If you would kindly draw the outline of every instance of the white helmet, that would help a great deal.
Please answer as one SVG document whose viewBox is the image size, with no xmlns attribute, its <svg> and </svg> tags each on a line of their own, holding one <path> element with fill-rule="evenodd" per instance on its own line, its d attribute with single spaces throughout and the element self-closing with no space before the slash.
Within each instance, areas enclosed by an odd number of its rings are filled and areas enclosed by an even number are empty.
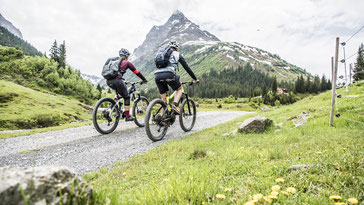
<svg viewBox="0 0 364 205">
<path fill-rule="evenodd" d="M 179 43 L 177 41 L 171 40 L 168 45 L 172 48 L 179 48 Z"/>
</svg>

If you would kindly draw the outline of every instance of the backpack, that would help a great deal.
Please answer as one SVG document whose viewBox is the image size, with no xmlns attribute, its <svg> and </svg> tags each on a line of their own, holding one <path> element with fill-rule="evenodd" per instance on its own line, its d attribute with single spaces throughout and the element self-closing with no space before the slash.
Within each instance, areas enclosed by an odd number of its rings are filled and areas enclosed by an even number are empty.
<svg viewBox="0 0 364 205">
<path fill-rule="evenodd" d="M 120 75 L 119 71 L 119 67 L 122 61 L 123 60 L 119 57 L 112 57 L 114 58 L 109 58 L 104 65 L 102 71 L 101 75 L 106 79 L 108 80 L 116 78 L 119 74 Z"/>
<path fill-rule="evenodd" d="M 155 64 L 157 68 L 164 68 L 168 66 L 170 62 L 169 61 L 170 55 L 172 54 L 173 50 L 168 46 L 164 48 L 161 48 L 157 53 L 155 59 Z"/>
</svg>

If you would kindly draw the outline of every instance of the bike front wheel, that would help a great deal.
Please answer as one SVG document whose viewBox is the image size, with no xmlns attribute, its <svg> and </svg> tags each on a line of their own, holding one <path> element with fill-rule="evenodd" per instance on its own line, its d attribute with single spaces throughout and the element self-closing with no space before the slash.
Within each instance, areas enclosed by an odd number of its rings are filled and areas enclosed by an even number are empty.
<svg viewBox="0 0 364 205">
<path fill-rule="evenodd" d="M 120 116 L 120 112 L 114 100 L 110 98 L 103 98 L 98 101 L 94 107 L 92 117 L 94 126 L 97 131 L 102 134 L 108 134 L 114 131 L 116 128 L 119 122 Z"/>
<path fill-rule="evenodd" d="M 145 117 L 147 109 L 149 102 L 146 97 L 142 96 L 134 102 L 132 112 L 133 110 L 133 115 L 135 119 L 134 121 L 136 125 L 140 127 L 144 127 L 145 125 L 144 126 Z"/>
<path fill-rule="evenodd" d="M 169 122 L 166 118 L 166 114 L 163 113 L 164 108 L 166 108 L 165 103 L 160 99 L 154 99 L 148 106 L 145 118 L 145 122 L 144 122 L 147 135 L 153 142 L 158 141 L 163 139 L 167 131 Z"/>
<path fill-rule="evenodd" d="M 184 99 L 181 105 L 180 110 L 181 114 L 179 116 L 179 120 L 181 128 L 186 132 L 190 131 L 194 126 L 196 119 L 196 107 L 195 102 L 191 99 Z"/>
</svg>

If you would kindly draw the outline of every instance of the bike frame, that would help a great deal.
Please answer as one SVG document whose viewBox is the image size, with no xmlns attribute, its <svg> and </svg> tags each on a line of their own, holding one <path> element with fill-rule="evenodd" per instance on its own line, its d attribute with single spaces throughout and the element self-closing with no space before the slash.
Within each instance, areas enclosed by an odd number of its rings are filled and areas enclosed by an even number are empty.
<svg viewBox="0 0 364 205">
<path fill-rule="evenodd" d="M 170 108 L 173 101 L 175 95 L 177 91 L 174 91 L 172 94 L 166 97 L 167 105 L 164 110 L 164 111 L 163 115 L 167 113 L 168 112 L 170 112 Z M 183 85 L 182 88 L 182 95 L 178 102 L 178 106 L 180 104 L 184 96 L 186 98 L 187 102 L 188 109 L 188 113 L 191 114 L 191 110 L 189 102 L 189 98 L 188 94 L 184 92 L 184 90 Z M 190 84 L 191 86 L 192 82 L 182 82 L 182 85 L 185 84 Z M 158 114 L 159 112 L 162 108 L 163 107 L 161 107 L 160 107 L 157 112 Z"/>
<path fill-rule="evenodd" d="M 131 101 L 132 99 L 134 103 L 135 102 L 141 98 L 141 97 L 140 93 L 136 90 L 135 84 L 141 84 L 141 82 L 125 82 L 125 84 L 131 84 L 131 86 L 132 87 L 128 88 L 128 92 L 131 98 Z M 123 98 L 119 96 L 116 90 L 115 91 L 117 98 L 117 102 L 112 108 L 110 114 L 117 108 L 118 109 L 121 111 L 121 117 L 124 112 L 123 107 L 124 104 L 119 100 Z M 137 97 L 135 96 L 136 94 L 137 96 Z"/>
</svg>

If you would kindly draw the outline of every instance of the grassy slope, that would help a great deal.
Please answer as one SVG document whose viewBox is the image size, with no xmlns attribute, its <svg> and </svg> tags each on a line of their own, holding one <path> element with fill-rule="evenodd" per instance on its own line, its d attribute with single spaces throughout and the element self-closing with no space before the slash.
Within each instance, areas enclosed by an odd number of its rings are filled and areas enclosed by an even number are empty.
<svg viewBox="0 0 364 205">
<path fill-rule="evenodd" d="M 225 132 L 230 132 L 239 126 L 236 124 L 254 115 L 245 116 L 219 126 L 202 131 L 178 140 L 171 141 L 156 148 L 108 168 L 83 176 L 95 187 L 97 203 L 103 204 L 107 198 L 111 200 L 111 204 L 169 204 L 173 203 L 186 204 L 200 204 L 204 202 L 215 204 L 241 204 L 247 202 L 254 195 L 260 193 L 266 196 L 270 194 L 272 185 L 279 184 L 282 191 L 289 187 L 294 187 L 298 192 L 287 196 L 280 192 L 277 199 L 273 200 L 281 204 L 329 204 L 333 202 L 328 196 L 339 195 L 343 197 L 343 201 L 351 197 L 357 198 L 362 203 L 364 199 L 363 159 L 364 133 L 364 84 L 350 88 L 350 93 L 346 93 L 342 90 L 337 91 L 345 95 L 361 95 L 361 97 L 346 97 L 339 99 L 339 108 L 342 118 L 335 118 L 335 127 L 328 127 L 330 104 L 330 91 L 314 97 L 310 97 L 289 106 L 285 106 L 266 112 L 254 114 L 268 117 L 274 120 L 275 124 L 283 123 L 276 133 L 274 128 L 262 134 L 238 134 L 234 136 L 223 136 Z M 309 113 L 311 117 L 306 125 L 295 128 L 290 118 L 305 111 Z M 288 166 L 297 164 L 305 164 L 313 166 L 305 171 L 287 171 Z M 275 183 L 276 178 L 284 178 L 284 183 Z M 222 193 L 226 198 L 220 200 L 215 196 Z"/>
<path fill-rule="evenodd" d="M 79 102 L 73 99 L 60 95 L 49 94 L 33 90 L 34 89 L 27 88 L 5 80 L 0 80 L 0 95 L 1 99 L 0 108 L 1 120 L 0 118 L 1 129 L 9 129 L 28 128 L 27 126 L 37 127 L 53 126 L 81 119 L 90 119 L 89 111 L 82 107 Z"/>
</svg>

